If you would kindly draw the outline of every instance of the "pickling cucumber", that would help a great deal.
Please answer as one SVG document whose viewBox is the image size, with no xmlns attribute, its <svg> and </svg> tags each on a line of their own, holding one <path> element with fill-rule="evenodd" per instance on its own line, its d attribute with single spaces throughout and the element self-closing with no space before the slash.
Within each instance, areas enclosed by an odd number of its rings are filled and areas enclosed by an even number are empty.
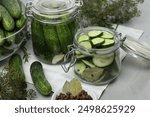
<svg viewBox="0 0 150 117">
<path fill-rule="evenodd" d="M 75 72 L 79 74 L 82 74 L 86 68 L 86 66 L 82 61 L 78 61 L 77 63 L 76 61 L 74 68 L 75 68 Z"/>
<path fill-rule="evenodd" d="M 37 61 L 36 61 L 32 63 L 30 67 L 30 71 L 32 79 L 33 82 L 35 87 L 39 93 L 45 96 L 47 96 L 51 94 L 52 93 L 52 89 L 51 85 L 46 78 L 44 73 L 43 68 L 41 63 Z"/>
<path fill-rule="evenodd" d="M 61 51 L 60 43 L 58 37 L 55 26 L 48 24 L 47 25 L 43 25 L 44 38 L 46 43 L 47 49 L 49 50 L 46 50 L 50 52 L 52 56 L 59 54 Z"/>
<path fill-rule="evenodd" d="M 115 41 L 111 39 L 105 39 L 104 43 L 101 44 L 101 47 L 107 48 L 105 47 L 110 47 L 115 44 Z"/>
<path fill-rule="evenodd" d="M 9 54 L 13 52 L 13 50 L 12 49 L 8 49 L 0 46 L 0 57 L 3 56 L 9 55 Z"/>
<path fill-rule="evenodd" d="M 91 43 L 89 42 L 91 41 L 83 41 L 79 43 L 80 45 L 81 46 L 86 48 L 87 49 L 91 49 L 92 47 Z"/>
<path fill-rule="evenodd" d="M 78 41 L 78 43 L 82 42 L 83 41 L 89 41 L 89 39 L 90 39 L 88 35 L 84 34 L 82 35 L 80 35 L 80 36 L 77 41 Z"/>
<path fill-rule="evenodd" d="M 108 32 L 103 32 L 103 33 L 101 37 L 102 38 L 113 39 L 113 37 L 114 37 L 112 33 Z"/>
<path fill-rule="evenodd" d="M 105 39 L 97 37 L 98 38 L 95 38 L 91 40 L 93 47 L 93 48 L 98 47 L 100 47 L 104 42 L 105 44 Z"/>
<path fill-rule="evenodd" d="M 102 75 L 103 77 L 104 69 L 96 67 L 92 67 L 94 68 L 86 68 L 82 74 L 82 78 L 86 80 L 87 81 L 93 82 L 99 80 L 101 77 Z"/>
<path fill-rule="evenodd" d="M 5 35 L 8 38 L 5 40 L 5 44 L 6 46 L 10 46 L 13 45 L 15 41 L 15 37 L 17 36 L 13 35 L 14 34 L 14 32 L 8 32 L 8 31 L 5 31 Z M 13 36 L 12 35 L 13 35 Z"/>
<path fill-rule="evenodd" d="M 115 54 L 114 53 L 110 53 L 110 54 L 103 55 L 99 56 L 101 55 L 98 56 L 94 56 L 92 60 L 95 66 L 100 67 L 104 67 L 108 66 L 113 63 L 115 56 Z"/>
<path fill-rule="evenodd" d="M 19 30 L 20 29 L 25 25 L 26 21 L 26 19 L 24 15 L 22 15 L 20 19 L 16 20 L 16 26 Z"/>
<path fill-rule="evenodd" d="M 63 23 L 56 25 L 57 34 L 60 42 L 61 48 L 64 54 L 66 54 L 68 51 L 68 45 L 72 44 L 73 40 L 73 37 L 69 28 L 67 24 Z"/>
<path fill-rule="evenodd" d="M 98 30 L 94 30 L 89 32 L 88 31 L 88 35 L 90 38 L 94 38 L 99 36 L 103 33 L 102 32 Z"/>
<path fill-rule="evenodd" d="M 95 65 L 90 62 L 86 60 L 82 60 L 83 64 L 84 62 L 86 66 L 87 65 L 89 67 L 95 67 Z"/>
</svg>

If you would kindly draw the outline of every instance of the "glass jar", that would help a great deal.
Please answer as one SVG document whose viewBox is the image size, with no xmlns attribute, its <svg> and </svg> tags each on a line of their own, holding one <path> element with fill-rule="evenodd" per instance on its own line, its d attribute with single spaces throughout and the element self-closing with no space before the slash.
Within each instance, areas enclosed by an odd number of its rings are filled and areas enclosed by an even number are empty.
<svg viewBox="0 0 150 117">
<path fill-rule="evenodd" d="M 144 45 L 128 36 L 121 38 L 121 34 L 116 33 L 114 30 L 102 27 L 89 27 L 78 30 L 74 38 L 74 42 L 73 45 L 70 45 L 70 50 L 66 55 L 64 60 L 66 60 L 71 57 L 72 58 L 70 63 L 68 67 L 66 64 L 62 64 L 62 66 L 65 72 L 69 71 L 70 67 L 74 66 L 74 70 L 75 76 L 76 76 L 82 81 L 89 84 L 96 85 L 100 85 L 107 84 L 117 78 L 120 73 L 121 69 L 120 47 L 130 54 L 139 59 L 148 62 L 150 61 L 150 48 L 144 44 Z M 99 45 L 100 41 L 96 41 L 99 40 L 97 39 L 104 40 L 99 46 L 95 45 L 98 43 Z M 98 32 L 98 36 L 94 37 L 96 34 L 97 36 L 96 31 Z M 89 43 L 92 43 L 90 47 Z M 87 38 L 87 34 L 88 36 L 90 38 Z"/>
<path fill-rule="evenodd" d="M 24 4 L 20 1 L 18 0 L 18 7 L 20 7 L 19 12 L 20 13 L 16 12 L 19 14 L 14 14 L 17 16 L 10 16 L 12 17 L 10 21 L 12 22 L 10 23 L 11 22 L 7 22 L 8 24 L 6 29 L 6 25 L 5 27 L 3 22 L 3 24 L 1 24 L 0 31 L 0 61 L 7 59 L 9 57 L 17 51 L 20 47 L 24 40 L 25 42 L 27 34 L 26 30 L 27 32 L 27 20 L 25 14 L 25 8 Z M 6 7 L 5 16 L 9 14 L 7 12 L 10 10 Z M 4 7 L 6 5 L 2 4 L 4 5 L 0 5 Z M 10 26 L 11 28 L 11 29 L 9 28 Z M 2 17 L 3 19 L 3 14 Z M 17 4 L 16 2 L 15 4 Z"/>
<path fill-rule="evenodd" d="M 64 56 L 67 52 L 68 50 L 67 46 L 73 43 L 73 38 L 76 31 L 79 27 L 79 22 L 77 22 L 78 15 L 79 11 L 79 6 L 83 5 L 80 1 L 78 2 L 75 0 L 36 0 L 32 3 L 28 3 L 28 8 L 27 16 L 32 17 L 31 27 L 32 37 L 33 49 L 35 54 L 38 59 L 46 63 L 56 65 L 54 64 L 59 64 L 64 61 L 63 60 Z"/>
</svg>

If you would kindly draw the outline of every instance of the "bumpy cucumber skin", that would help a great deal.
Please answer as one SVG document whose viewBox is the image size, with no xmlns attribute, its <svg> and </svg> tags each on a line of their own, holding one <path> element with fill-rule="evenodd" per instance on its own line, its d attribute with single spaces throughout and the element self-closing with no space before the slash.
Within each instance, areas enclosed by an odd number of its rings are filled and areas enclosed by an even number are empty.
<svg viewBox="0 0 150 117">
<path fill-rule="evenodd" d="M 73 38 L 70 30 L 67 24 L 63 23 L 56 25 L 57 34 L 59 38 L 60 43 L 62 50 L 64 53 L 65 55 L 68 51 L 68 50 L 67 46 L 71 44 L 72 44 Z"/>
<path fill-rule="evenodd" d="M 4 32 L 0 27 L 0 46 L 2 46 L 4 42 L 5 34 L 4 36 Z"/>
<path fill-rule="evenodd" d="M 6 44 L 6 46 L 12 46 L 10 45 L 14 44 L 16 37 L 15 35 L 13 36 L 10 35 L 13 35 L 14 33 L 15 32 L 11 32 L 5 31 L 5 37 L 6 37 L 10 36 L 12 36 L 8 38 L 7 38 L 5 42 Z"/>
<path fill-rule="evenodd" d="M 35 20 L 33 20 L 32 23 L 31 27 L 32 35 L 32 40 L 34 51 L 36 55 L 42 57 L 40 56 L 44 56 L 44 54 L 47 50 L 46 49 L 44 36 L 43 27 L 41 23 Z"/>
<path fill-rule="evenodd" d="M 24 82 L 25 80 L 25 75 L 23 69 L 21 56 L 17 54 L 16 54 L 12 55 L 12 56 L 9 61 L 9 69 L 15 71 L 14 73 L 13 71 L 13 76 L 11 76 L 11 79 L 13 80 L 19 80 L 17 79 L 18 77 L 20 82 L 21 81 Z"/>
<path fill-rule="evenodd" d="M 61 51 L 61 49 L 58 37 L 55 26 L 48 24 L 44 25 L 43 24 L 43 28 L 45 40 L 48 51 L 52 52 L 50 53 L 54 55 L 51 56 L 59 54 Z"/>
<path fill-rule="evenodd" d="M 30 69 L 32 80 L 34 84 L 35 87 L 39 93 L 45 96 L 47 96 L 51 94 L 52 92 L 52 88 L 50 84 L 47 80 L 44 74 L 42 64 L 40 62 L 36 61 L 31 64 Z"/>
<path fill-rule="evenodd" d="M 20 19 L 16 20 L 16 27 L 19 29 L 21 29 L 24 25 L 26 21 L 26 19 L 24 15 L 22 15 Z"/>
<path fill-rule="evenodd" d="M 7 9 L 13 18 L 19 18 L 21 15 L 21 8 L 19 3 L 18 0 L 1 0 L 1 4 Z"/>
<path fill-rule="evenodd" d="M 14 20 L 6 9 L 1 5 L 0 6 L 0 12 L 2 13 L 0 13 L 2 16 L 2 22 L 3 28 L 7 31 L 12 31 L 14 29 L 15 25 L 15 24 Z"/>
</svg>

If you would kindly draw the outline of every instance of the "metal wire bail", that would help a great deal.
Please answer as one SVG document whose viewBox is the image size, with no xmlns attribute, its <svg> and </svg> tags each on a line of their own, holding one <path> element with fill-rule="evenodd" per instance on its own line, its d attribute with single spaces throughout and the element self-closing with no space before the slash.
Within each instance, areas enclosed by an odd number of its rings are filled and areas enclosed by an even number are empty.
<svg viewBox="0 0 150 117">
<path fill-rule="evenodd" d="M 68 48 L 68 52 L 65 56 L 64 58 L 64 62 L 65 63 L 61 64 L 61 66 L 66 73 L 70 70 L 71 66 L 72 68 L 73 66 L 74 65 L 76 61 L 75 52 L 76 48 L 75 50 L 74 45 L 69 45 Z M 70 62 L 67 66 L 67 63 L 70 59 Z"/>
</svg>

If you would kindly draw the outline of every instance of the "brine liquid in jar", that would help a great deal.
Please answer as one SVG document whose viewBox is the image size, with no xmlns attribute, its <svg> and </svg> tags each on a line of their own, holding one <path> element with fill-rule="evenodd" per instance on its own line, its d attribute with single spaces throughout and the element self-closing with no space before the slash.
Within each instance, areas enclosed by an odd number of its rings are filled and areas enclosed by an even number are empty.
<svg viewBox="0 0 150 117">
<path fill-rule="evenodd" d="M 32 20 L 31 27 L 32 37 L 33 49 L 35 54 L 37 58 L 46 63 L 56 65 L 54 64 L 59 64 L 63 62 L 64 55 L 67 53 L 68 49 L 68 45 L 72 44 L 73 42 L 74 35 L 76 31 L 79 26 L 77 22 L 78 7 L 75 4 L 74 0 L 65 0 L 67 1 L 61 0 L 51 0 L 53 1 L 45 0 L 40 0 L 34 3 L 33 2 L 32 13 Z"/>
</svg>

